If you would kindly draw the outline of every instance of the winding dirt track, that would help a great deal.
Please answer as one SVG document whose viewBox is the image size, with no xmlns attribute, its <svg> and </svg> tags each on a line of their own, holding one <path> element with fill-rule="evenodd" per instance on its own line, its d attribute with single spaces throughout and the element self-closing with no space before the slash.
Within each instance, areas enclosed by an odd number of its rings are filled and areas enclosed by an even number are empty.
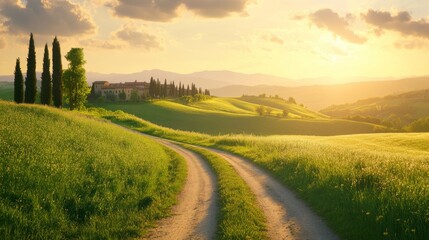
<svg viewBox="0 0 429 240">
<path fill-rule="evenodd" d="M 183 189 L 179 196 L 178 203 L 173 208 L 171 216 L 158 222 L 157 226 L 148 233 L 143 239 L 159 239 L 164 240 L 179 239 L 213 239 L 215 234 L 217 219 L 218 208 L 216 191 L 217 187 L 217 181 L 214 174 L 204 160 L 195 154 L 172 143 L 158 138 L 150 137 L 160 143 L 175 151 L 186 159 L 188 171 L 187 179 Z"/>
<path fill-rule="evenodd" d="M 258 202 L 267 218 L 268 232 L 270 239 L 295 239 L 334 240 L 339 239 L 326 225 L 321 218 L 314 214 L 311 209 L 296 197 L 294 193 L 285 187 L 263 170 L 246 160 L 229 153 L 218 150 L 205 148 L 221 156 L 229 162 L 249 186 L 256 196 Z"/>
<path fill-rule="evenodd" d="M 267 219 L 268 234 L 270 239 L 303 240 L 338 240 L 338 236 L 328 228 L 324 221 L 318 216 L 301 200 L 297 198 L 293 192 L 281 184 L 268 173 L 247 160 L 237 156 L 217 149 L 204 148 L 222 157 L 229 162 L 248 185 L 254 194 Z M 177 145 L 172 141 L 148 135 L 142 134 L 168 147 L 186 158 L 188 169 L 188 178 L 184 188 L 179 197 L 178 203 L 173 209 L 173 215 L 160 221 L 157 228 L 156 226 L 144 239 L 213 239 L 215 235 L 218 211 L 216 191 L 217 187 L 216 177 L 207 164 L 196 154 Z"/>
</svg>

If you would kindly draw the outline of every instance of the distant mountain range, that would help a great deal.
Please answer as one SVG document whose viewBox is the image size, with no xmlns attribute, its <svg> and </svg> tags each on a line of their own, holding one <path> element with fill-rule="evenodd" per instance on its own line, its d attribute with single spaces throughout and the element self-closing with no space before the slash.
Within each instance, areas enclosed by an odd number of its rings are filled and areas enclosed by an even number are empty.
<svg viewBox="0 0 429 240">
<path fill-rule="evenodd" d="M 89 84 L 95 81 L 124 82 L 135 81 L 149 81 L 151 77 L 164 81 L 165 78 L 169 81 L 181 82 L 187 84 L 195 83 L 199 87 L 210 89 L 226 87 L 232 85 L 256 86 L 259 85 L 271 85 L 291 87 L 306 86 L 318 84 L 324 84 L 328 85 L 337 82 L 350 82 L 384 80 L 386 79 L 375 78 L 355 77 L 351 78 L 335 79 L 327 77 L 314 78 L 294 79 L 285 78 L 266 74 L 246 74 L 229 71 L 204 71 L 187 74 L 183 74 L 160 70 L 154 69 L 152 70 L 146 70 L 141 72 L 128 74 L 105 74 L 92 72 L 88 72 L 87 76 Z M 13 81 L 13 75 L 7 76 L 0 76 L 0 81 Z M 41 74 L 39 71 L 36 75 L 40 78 Z"/>
</svg>

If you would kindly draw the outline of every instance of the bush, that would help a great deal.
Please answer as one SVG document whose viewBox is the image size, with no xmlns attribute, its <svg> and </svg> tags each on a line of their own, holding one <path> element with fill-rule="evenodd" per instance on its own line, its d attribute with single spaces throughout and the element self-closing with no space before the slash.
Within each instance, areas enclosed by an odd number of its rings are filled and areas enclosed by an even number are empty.
<svg viewBox="0 0 429 240">
<path fill-rule="evenodd" d="M 422 118 L 419 119 L 413 122 L 406 127 L 406 130 L 412 132 L 429 132 L 429 115 L 428 117 Z"/>
</svg>

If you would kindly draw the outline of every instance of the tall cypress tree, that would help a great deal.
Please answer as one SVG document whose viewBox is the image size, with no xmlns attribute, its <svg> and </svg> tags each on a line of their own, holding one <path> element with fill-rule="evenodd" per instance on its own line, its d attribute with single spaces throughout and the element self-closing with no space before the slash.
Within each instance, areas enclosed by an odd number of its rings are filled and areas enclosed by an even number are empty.
<svg viewBox="0 0 429 240">
<path fill-rule="evenodd" d="M 36 59 L 35 46 L 33 36 L 31 32 L 29 44 L 29 49 L 27 61 L 27 74 L 25 82 L 25 100 L 24 98 L 25 103 L 35 103 L 36 96 L 37 92 L 37 88 L 36 67 Z"/>
<path fill-rule="evenodd" d="M 48 45 L 46 44 L 45 46 L 44 53 L 43 68 L 42 77 L 41 96 L 40 94 L 41 100 L 41 104 L 47 105 L 51 105 L 52 93 L 51 79 L 50 70 L 50 61 L 49 56 Z"/>
<path fill-rule="evenodd" d="M 24 82 L 22 73 L 20 65 L 20 61 L 19 57 L 16 61 L 16 65 L 14 75 L 14 101 L 17 103 L 23 103 L 24 101 Z"/>
<path fill-rule="evenodd" d="M 52 59 L 53 63 L 52 82 L 52 96 L 53 102 L 55 107 L 60 108 L 62 107 L 63 90 L 62 75 L 63 71 L 62 66 L 62 59 L 61 53 L 60 44 L 56 36 L 53 42 L 52 53 L 53 54 Z"/>
</svg>

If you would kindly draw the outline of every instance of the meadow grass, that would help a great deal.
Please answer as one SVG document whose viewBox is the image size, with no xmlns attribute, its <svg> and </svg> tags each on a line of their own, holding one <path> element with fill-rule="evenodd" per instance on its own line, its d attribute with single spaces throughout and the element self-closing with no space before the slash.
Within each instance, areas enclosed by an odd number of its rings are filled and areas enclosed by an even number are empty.
<svg viewBox="0 0 429 240">
<path fill-rule="evenodd" d="M 286 100 L 279 98 L 265 97 L 247 96 L 243 96 L 238 99 L 244 102 L 253 103 L 253 104 L 262 105 L 276 109 L 280 111 L 287 110 L 290 116 L 296 116 L 296 118 L 313 119 L 325 119 L 330 118 L 326 115 L 318 112 L 312 111 L 308 109 L 297 104 L 287 102 Z"/>
<path fill-rule="evenodd" d="M 14 99 L 14 86 L 13 82 L 0 82 L 0 100 L 4 100 L 13 101 Z"/>
<path fill-rule="evenodd" d="M 146 138 L 105 122 L 95 120 L 74 112 L 66 112 L 46 107 L 0 102 L 0 238 L 5 239 L 127 239 L 142 236 L 147 228 L 153 225 L 155 220 L 168 215 L 170 207 L 174 204 L 186 177 L 186 164 L 179 155 Z"/>
<path fill-rule="evenodd" d="M 254 195 L 244 181 L 227 161 L 218 155 L 214 154 L 207 150 L 201 148 L 183 144 L 182 146 L 202 156 L 209 164 L 217 176 L 218 182 L 218 190 L 220 198 L 220 215 L 217 229 L 216 238 L 221 240 L 246 239 L 267 239 L 266 222 L 265 218 L 257 203 Z"/>
<path fill-rule="evenodd" d="M 319 214 L 325 219 L 330 227 L 345 239 L 426 239 L 429 234 L 429 148 L 429 133 L 412 134 L 402 133 L 357 135 L 322 137 L 310 136 L 272 136 L 268 137 L 241 135 L 212 136 L 193 132 L 180 131 L 161 127 L 120 111 L 114 113 L 104 110 L 94 110 L 92 114 L 98 115 L 117 123 L 149 134 L 184 142 L 223 149 L 244 157 L 265 168 L 284 184 L 291 188 Z"/>
<path fill-rule="evenodd" d="M 303 119 L 285 118 L 281 118 L 273 116 L 260 116 L 252 115 L 248 109 L 249 103 L 237 100 L 219 99 L 213 98 L 213 99 L 189 105 L 185 105 L 175 102 L 167 100 L 139 103 L 99 103 L 95 105 L 101 107 L 114 111 L 119 110 L 132 114 L 161 126 L 187 131 L 193 131 L 215 135 L 222 134 L 245 134 L 268 135 L 286 134 L 305 135 L 333 135 L 344 134 L 371 133 L 375 131 L 386 131 L 386 128 L 372 124 L 345 120 L 317 118 L 315 114 L 312 118 L 299 117 Z M 249 111 L 248 115 L 241 112 L 233 112 L 240 108 L 245 112 Z M 293 107 L 299 107 L 297 104 Z"/>
</svg>

